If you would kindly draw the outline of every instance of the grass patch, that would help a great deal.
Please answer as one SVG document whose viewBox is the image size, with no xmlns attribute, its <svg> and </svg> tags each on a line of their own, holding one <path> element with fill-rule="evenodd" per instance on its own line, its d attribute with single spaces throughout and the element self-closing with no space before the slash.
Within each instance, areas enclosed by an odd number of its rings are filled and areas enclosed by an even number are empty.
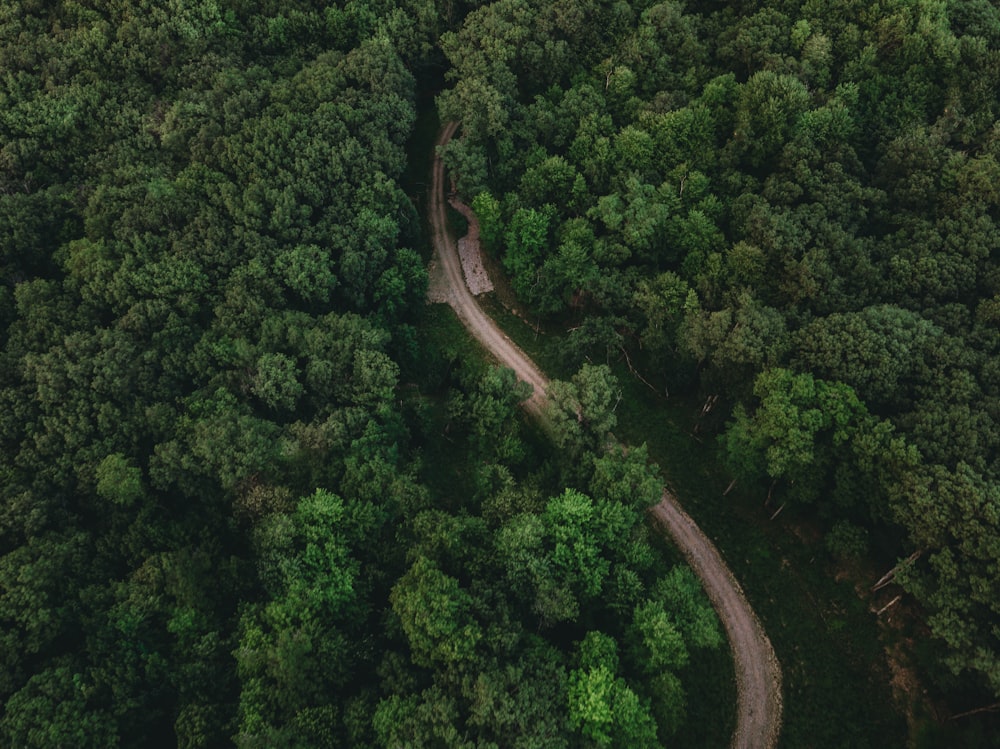
<svg viewBox="0 0 1000 749">
<path fill-rule="evenodd" d="M 542 370 L 550 379 L 567 379 L 577 372 L 575 368 L 569 370 L 560 354 L 560 343 L 565 334 L 557 330 L 549 330 L 518 314 L 519 310 L 506 306 L 494 292 L 477 297 L 481 307 Z M 496 279 L 491 275 L 491 279 L 496 283 Z"/>
</svg>

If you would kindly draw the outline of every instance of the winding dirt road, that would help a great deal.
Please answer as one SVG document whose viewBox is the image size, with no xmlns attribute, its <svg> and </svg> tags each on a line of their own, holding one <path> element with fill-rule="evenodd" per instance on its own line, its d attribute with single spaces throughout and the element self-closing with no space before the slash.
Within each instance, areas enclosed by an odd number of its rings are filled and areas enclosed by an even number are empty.
<svg viewBox="0 0 1000 749">
<path fill-rule="evenodd" d="M 463 324 L 474 337 L 505 366 L 512 368 L 520 379 L 533 385 L 533 394 L 525 406 L 532 412 L 540 415 L 549 381 L 529 357 L 522 352 L 496 325 L 482 310 L 466 285 L 455 241 L 448 231 L 444 171 L 442 159 L 436 154 L 433 161 L 429 219 L 434 247 L 434 259 L 431 264 L 436 266 L 440 277 L 431 281 L 452 307 Z M 449 123 L 442 130 L 436 145 L 442 145 L 448 142 L 458 127 L 458 123 Z M 441 285 L 442 277 L 446 284 Z"/>
<path fill-rule="evenodd" d="M 731 742 L 732 749 L 774 749 L 780 732 L 782 707 L 780 667 L 770 642 L 742 590 L 714 545 L 680 506 L 676 498 L 665 490 L 662 500 L 649 511 L 653 521 L 671 537 L 700 579 L 725 629 L 733 655 L 738 698 L 736 727 Z M 431 285 L 452 307 L 463 324 L 475 338 L 505 366 L 512 368 L 520 379 L 531 384 L 535 391 L 525 406 L 531 412 L 541 416 L 549 381 L 533 361 L 512 342 L 481 309 L 465 283 L 455 242 L 448 231 L 444 171 L 441 157 L 434 155 L 429 216 L 433 235 L 434 255 Z M 437 145 L 447 144 L 458 128 L 458 123 L 449 123 L 441 130 Z"/>
</svg>

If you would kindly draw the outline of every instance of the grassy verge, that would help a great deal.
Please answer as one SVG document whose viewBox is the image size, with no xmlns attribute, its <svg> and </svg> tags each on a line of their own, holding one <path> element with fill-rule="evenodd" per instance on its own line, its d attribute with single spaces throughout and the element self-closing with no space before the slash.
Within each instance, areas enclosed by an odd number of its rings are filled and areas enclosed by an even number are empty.
<svg viewBox="0 0 1000 749">
<path fill-rule="evenodd" d="M 548 377 L 556 379 L 567 379 L 577 370 L 567 368 L 559 352 L 560 332 L 545 329 L 514 312 L 512 308 L 501 302 L 496 293 L 483 294 L 478 299 L 483 309 L 542 370 Z M 491 270 L 491 277 L 496 284 L 496 280 Z"/>
</svg>

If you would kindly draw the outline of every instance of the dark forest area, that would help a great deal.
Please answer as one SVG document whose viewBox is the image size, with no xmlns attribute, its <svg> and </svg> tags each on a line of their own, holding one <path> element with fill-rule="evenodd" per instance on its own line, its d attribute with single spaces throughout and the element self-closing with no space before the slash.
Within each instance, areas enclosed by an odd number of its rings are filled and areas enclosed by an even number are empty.
<svg viewBox="0 0 1000 749">
<path fill-rule="evenodd" d="M 740 486 L 821 525 L 831 555 L 879 560 L 922 628 L 921 676 L 965 711 L 1000 698 L 1000 11 L 990 0 L 719 2 L 579 0 L 14 0 L 0 6 L 0 745 L 12 747 L 711 747 L 728 743 L 733 699 L 721 627 L 696 578 L 646 522 L 645 509 L 660 499 L 664 479 L 644 448 L 608 449 L 621 391 L 610 366 L 619 362 L 672 395 L 720 403 L 703 430 Z M 558 343 L 576 373 L 555 387 L 554 433 L 537 428 L 519 409 L 530 392 L 507 370 L 490 366 L 447 313 L 426 303 L 428 245 L 420 213 L 432 97 L 442 119 L 463 122 L 443 156 L 518 300 L 543 324 L 569 331 Z M 988 747 L 989 712 L 974 729 Z"/>
</svg>

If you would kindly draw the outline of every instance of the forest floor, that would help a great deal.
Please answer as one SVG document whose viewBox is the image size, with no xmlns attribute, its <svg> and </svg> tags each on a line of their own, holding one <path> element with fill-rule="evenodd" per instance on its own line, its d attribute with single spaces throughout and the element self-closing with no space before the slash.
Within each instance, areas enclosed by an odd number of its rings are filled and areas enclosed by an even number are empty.
<svg viewBox="0 0 1000 749">
<path fill-rule="evenodd" d="M 772 646 L 741 588 L 714 545 L 680 506 L 675 496 L 665 490 L 662 500 L 649 510 L 654 522 L 668 533 L 701 581 L 724 626 L 733 655 L 738 699 L 736 725 L 731 744 L 732 749 L 773 749 L 780 733 L 782 707 L 781 670 Z M 435 155 L 433 161 L 429 217 L 434 249 L 430 278 L 431 300 L 449 303 L 466 329 L 502 364 L 513 369 L 519 378 L 533 386 L 533 394 L 525 405 L 532 414 L 542 415 L 549 380 L 529 357 L 508 338 L 481 308 L 465 283 L 456 243 L 448 230 L 444 169 L 440 156 Z M 458 129 L 458 123 L 449 123 L 442 128 L 436 145 L 446 144 Z"/>
</svg>

